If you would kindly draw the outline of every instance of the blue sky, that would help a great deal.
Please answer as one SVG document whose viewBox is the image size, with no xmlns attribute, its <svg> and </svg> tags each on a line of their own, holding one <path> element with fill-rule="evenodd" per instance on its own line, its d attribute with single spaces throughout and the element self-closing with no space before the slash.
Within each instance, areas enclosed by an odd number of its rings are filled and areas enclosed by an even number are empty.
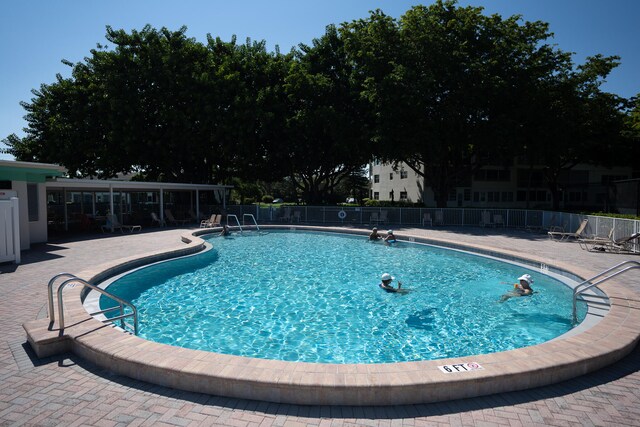
<svg viewBox="0 0 640 427">
<path fill-rule="evenodd" d="M 115 0 L 99 2 L 75 0 L 3 0 L 0 21 L 0 56 L 3 60 L 0 69 L 0 140 L 13 133 L 23 136 L 24 112 L 19 102 L 31 100 L 31 90 L 45 83 L 54 82 L 56 73 L 69 76 L 69 68 L 61 63 L 61 58 L 78 63 L 99 43 L 105 44 L 105 26 L 110 25 L 116 29 L 140 29 L 146 24 L 175 30 L 184 25 L 188 27 L 187 35 L 205 43 L 207 33 L 228 40 L 235 34 L 240 42 L 249 37 L 254 40 L 265 40 L 270 51 L 277 44 L 283 52 L 300 43 L 306 43 L 323 34 L 325 26 L 367 17 L 369 11 L 380 7 L 388 15 L 399 17 L 412 6 L 418 4 L 429 5 L 432 1 L 382 0 L 324 0 L 311 2 L 303 0 L 207 0 Z M 483 6 L 487 14 L 497 13 L 505 17 L 517 14 L 530 21 L 541 20 L 549 23 L 555 35 L 553 42 L 566 51 L 575 52 L 574 61 L 581 64 L 587 56 L 597 54 L 622 56 L 622 63 L 609 77 L 603 89 L 628 98 L 640 93 L 640 49 L 637 44 L 640 39 L 640 0 L 459 0 L 460 5 Z M 11 157 L 0 155 L 3 160 Z"/>
</svg>

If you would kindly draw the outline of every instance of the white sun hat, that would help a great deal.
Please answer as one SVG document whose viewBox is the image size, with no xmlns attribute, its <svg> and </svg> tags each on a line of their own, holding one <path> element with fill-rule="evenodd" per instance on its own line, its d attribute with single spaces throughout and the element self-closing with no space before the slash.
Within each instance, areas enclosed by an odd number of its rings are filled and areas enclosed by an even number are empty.
<svg viewBox="0 0 640 427">
<path fill-rule="evenodd" d="M 522 280 L 526 281 L 527 283 L 531 284 L 534 282 L 530 274 L 525 274 L 518 278 L 519 281 Z"/>
<path fill-rule="evenodd" d="M 396 279 L 393 277 L 388 273 L 384 273 L 383 275 L 382 273 L 381 280 L 384 281 L 390 280 L 392 281 Z"/>
</svg>

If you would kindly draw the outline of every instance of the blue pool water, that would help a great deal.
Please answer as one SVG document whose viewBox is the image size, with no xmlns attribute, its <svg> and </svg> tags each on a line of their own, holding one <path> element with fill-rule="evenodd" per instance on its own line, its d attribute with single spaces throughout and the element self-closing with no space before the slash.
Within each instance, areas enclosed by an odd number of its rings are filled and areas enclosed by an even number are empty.
<svg viewBox="0 0 640 427">
<path fill-rule="evenodd" d="M 369 242 L 366 237 L 296 231 L 208 238 L 214 249 L 198 255 L 165 262 L 139 269 L 120 278 L 109 286 L 110 291 L 134 303 L 139 311 L 139 336 L 150 340 L 177 346 L 243 356 L 291 361 L 338 363 L 379 363 L 424 360 L 497 352 L 537 344 L 554 338 L 571 329 L 571 290 L 560 282 L 539 272 L 478 256 L 424 245 L 401 242 L 395 247 Z M 526 272 L 535 279 L 533 296 L 515 298 L 499 303 L 500 296 L 512 289 L 517 278 Z M 388 293 L 377 286 L 384 271 L 400 280 L 409 292 L 405 294 Z M 102 308 L 108 306 L 108 301 L 101 300 Z"/>
</svg>

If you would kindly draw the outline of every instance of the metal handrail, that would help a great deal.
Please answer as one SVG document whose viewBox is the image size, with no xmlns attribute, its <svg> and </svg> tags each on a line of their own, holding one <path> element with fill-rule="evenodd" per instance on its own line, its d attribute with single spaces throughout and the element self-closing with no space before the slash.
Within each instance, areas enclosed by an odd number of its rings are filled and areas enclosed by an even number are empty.
<svg viewBox="0 0 640 427">
<path fill-rule="evenodd" d="M 614 266 L 582 282 L 575 287 L 573 291 L 572 321 L 574 325 L 577 323 L 577 300 L 579 296 L 584 294 L 585 292 L 610 279 L 628 271 L 633 269 L 640 268 L 640 262 L 631 260 L 628 260 Z M 617 269 L 619 269 L 628 264 L 635 264 L 632 266 L 616 271 L 612 274 L 605 277 L 600 280 L 593 282 L 593 280 L 597 279 Z M 598 295 L 592 295 L 598 297 Z"/>
<path fill-rule="evenodd" d="M 64 272 L 56 275 L 52 277 L 48 283 L 48 314 L 51 322 L 55 322 L 55 315 L 53 299 L 53 285 L 58 278 L 63 277 L 73 277 L 73 278 L 77 277 L 73 274 Z"/>
<path fill-rule="evenodd" d="M 138 319 L 136 307 L 131 303 L 110 293 L 104 289 L 90 283 L 83 279 L 77 277 L 68 273 L 64 273 L 55 277 L 59 277 L 63 275 L 72 276 L 72 277 L 64 281 L 57 290 L 58 302 L 59 329 L 62 331 L 65 327 L 64 316 L 64 312 L 62 292 L 66 285 L 73 282 L 79 282 L 84 286 L 96 291 L 119 303 L 119 307 L 115 307 L 93 313 L 88 313 L 92 316 L 94 315 L 116 310 L 120 310 L 120 315 L 113 318 L 109 318 L 103 321 L 103 323 L 113 322 L 117 320 L 121 320 L 121 326 L 124 330 L 127 326 L 123 319 L 129 317 L 133 317 L 134 321 L 133 329 L 136 336 L 138 333 Z M 125 305 L 131 309 L 131 313 L 125 313 L 124 309 Z M 52 299 L 49 303 L 52 304 Z"/>
<path fill-rule="evenodd" d="M 247 213 L 243 214 L 243 226 L 245 223 L 245 217 L 249 217 L 253 222 L 253 223 L 255 226 L 257 231 L 259 232 L 260 230 L 256 220 L 253 214 L 245 214 Z"/>
<path fill-rule="evenodd" d="M 237 216 L 234 214 L 227 214 L 227 225 L 229 225 L 230 219 L 230 218 L 234 218 L 238 228 L 242 234 L 242 227 Z"/>
</svg>

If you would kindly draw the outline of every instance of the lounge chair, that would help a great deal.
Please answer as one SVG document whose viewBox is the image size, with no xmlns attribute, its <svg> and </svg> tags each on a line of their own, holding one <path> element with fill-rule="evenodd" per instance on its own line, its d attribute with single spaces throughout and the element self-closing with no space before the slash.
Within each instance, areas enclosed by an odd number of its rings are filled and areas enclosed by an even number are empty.
<svg viewBox="0 0 640 427">
<path fill-rule="evenodd" d="M 173 215 L 170 209 L 165 209 L 165 216 L 168 222 L 175 225 L 183 225 L 189 222 L 191 221 L 189 219 L 185 219 L 177 220 Z"/>
<path fill-rule="evenodd" d="M 483 211 L 481 215 L 481 219 L 479 224 L 481 227 L 485 227 L 494 226 L 494 224 L 491 220 L 491 213 L 488 211 Z"/>
<path fill-rule="evenodd" d="M 567 240 L 572 237 L 575 239 L 578 239 L 583 236 L 584 231 L 588 222 L 588 219 L 583 219 L 580 225 L 576 231 L 572 233 L 573 232 L 568 232 L 550 231 L 547 233 L 551 240 L 562 241 Z"/>
<path fill-rule="evenodd" d="M 583 250 L 592 251 L 602 251 L 604 250 L 603 246 L 609 243 L 612 243 L 615 229 L 611 228 L 607 237 L 594 236 L 589 238 L 585 237 L 578 238 L 578 242 L 580 246 Z"/>
<path fill-rule="evenodd" d="M 285 222 L 291 222 L 291 212 L 290 208 L 287 207 L 283 209 L 283 214 L 280 218 L 281 221 Z"/>
<path fill-rule="evenodd" d="M 634 241 L 640 239 L 640 233 L 635 233 L 617 240 L 613 238 L 613 228 L 607 238 L 583 239 L 579 240 L 581 247 L 587 250 L 597 252 L 604 252 L 623 253 L 634 252 Z"/>
<path fill-rule="evenodd" d="M 131 233 L 135 231 L 141 231 L 141 225 L 125 225 L 120 223 L 116 215 L 112 214 L 106 215 L 107 221 L 106 219 L 106 224 L 101 227 L 103 232 L 107 231 L 111 232 L 117 229 L 122 233 L 126 230 Z"/>
<path fill-rule="evenodd" d="M 634 246 L 638 243 L 636 242 L 640 237 L 640 233 L 636 232 L 626 237 L 616 240 L 612 240 L 609 244 L 606 245 L 605 250 L 617 253 L 626 252 L 634 252 Z"/>
<path fill-rule="evenodd" d="M 159 227 L 166 226 L 166 222 L 164 219 L 160 219 L 158 215 L 154 212 L 151 212 L 151 216 L 152 222 L 151 221 L 152 226 L 156 223 Z"/>
<path fill-rule="evenodd" d="M 221 215 L 219 214 L 213 214 L 207 219 L 203 220 L 200 224 L 200 228 L 207 228 L 220 227 L 221 225 Z"/>
</svg>

